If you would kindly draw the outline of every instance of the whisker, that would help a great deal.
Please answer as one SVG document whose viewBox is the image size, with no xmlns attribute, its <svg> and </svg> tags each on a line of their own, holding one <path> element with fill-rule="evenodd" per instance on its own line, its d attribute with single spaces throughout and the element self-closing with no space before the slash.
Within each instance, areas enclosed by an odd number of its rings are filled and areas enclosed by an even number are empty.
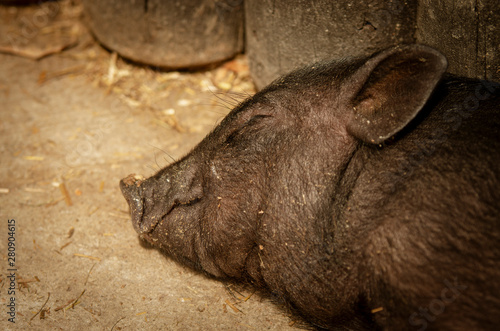
<svg viewBox="0 0 500 331">
<path fill-rule="evenodd" d="M 160 169 L 162 168 L 157 169 L 154 168 L 156 167 L 154 167 L 150 164 L 148 164 L 147 167 L 153 171 L 153 174 L 158 172 L 159 169 Z"/>
<path fill-rule="evenodd" d="M 158 147 L 148 143 L 151 147 L 155 148 L 162 152 L 171 158 L 173 162 L 176 162 L 177 160 L 169 154 L 169 153 L 162 149 Z M 155 163 L 156 161 L 156 153 L 155 155 Z M 157 164 L 158 166 L 158 163 Z"/>
</svg>

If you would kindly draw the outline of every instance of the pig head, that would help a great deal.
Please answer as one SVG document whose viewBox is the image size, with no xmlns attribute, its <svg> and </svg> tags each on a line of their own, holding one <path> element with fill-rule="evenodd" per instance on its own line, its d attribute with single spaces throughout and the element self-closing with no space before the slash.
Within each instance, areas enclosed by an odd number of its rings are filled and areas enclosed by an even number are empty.
<svg viewBox="0 0 500 331">
<path fill-rule="evenodd" d="M 496 84 L 443 76 L 447 66 L 445 57 L 433 49 L 420 45 L 392 47 L 369 58 L 317 63 L 284 76 L 238 106 L 197 146 L 186 156 L 147 179 L 131 175 L 119 183 L 130 208 L 133 226 L 141 237 L 183 263 L 214 276 L 248 280 L 281 296 L 313 323 L 328 328 L 372 329 L 469 328 L 492 326 L 499 322 L 500 237 L 499 222 L 499 98 Z"/>
</svg>

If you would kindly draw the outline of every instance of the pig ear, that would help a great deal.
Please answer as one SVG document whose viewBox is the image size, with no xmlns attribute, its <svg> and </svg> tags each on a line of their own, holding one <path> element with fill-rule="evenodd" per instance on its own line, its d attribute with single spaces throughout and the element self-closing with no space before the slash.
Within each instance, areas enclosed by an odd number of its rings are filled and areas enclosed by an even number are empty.
<svg viewBox="0 0 500 331">
<path fill-rule="evenodd" d="M 424 105 L 447 68 L 447 60 L 442 54 L 431 48 L 421 45 L 410 45 L 399 47 L 395 47 L 382 52 L 370 59 L 344 83 L 341 95 L 347 96 L 348 109 L 352 109 L 352 115 L 347 125 L 348 131 L 356 137 L 366 142 L 376 144 L 381 143 L 402 129 L 414 118 Z"/>
</svg>

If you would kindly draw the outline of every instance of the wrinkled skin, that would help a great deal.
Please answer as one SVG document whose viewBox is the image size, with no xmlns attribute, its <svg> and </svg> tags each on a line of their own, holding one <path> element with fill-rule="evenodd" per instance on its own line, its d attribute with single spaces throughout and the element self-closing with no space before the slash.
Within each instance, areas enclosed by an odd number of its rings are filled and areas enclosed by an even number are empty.
<svg viewBox="0 0 500 331">
<path fill-rule="evenodd" d="M 500 150 L 499 89 L 497 84 L 442 75 L 447 65 L 445 58 L 435 50 L 418 44 L 389 49 L 366 59 L 321 63 L 299 70 L 279 79 L 237 107 L 187 156 L 145 180 L 132 175 L 122 180 L 120 186 L 130 206 L 133 225 L 141 237 L 183 263 L 214 276 L 248 280 L 283 297 L 313 324 L 333 329 L 494 329 L 500 322 L 500 245 Z"/>
</svg>

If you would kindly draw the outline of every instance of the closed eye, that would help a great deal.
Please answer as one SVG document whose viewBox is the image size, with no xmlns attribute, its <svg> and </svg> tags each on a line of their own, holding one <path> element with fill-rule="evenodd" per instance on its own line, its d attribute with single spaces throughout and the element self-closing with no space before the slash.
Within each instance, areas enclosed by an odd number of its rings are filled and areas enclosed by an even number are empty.
<svg viewBox="0 0 500 331">
<path fill-rule="evenodd" d="M 228 136 L 226 139 L 226 143 L 228 143 L 232 142 L 235 138 L 237 136 L 243 132 L 246 129 L 250 127 L 255 125 L 265 118 L 269 117 L 273 117 L 270 115 L 256 115 L 252 117 L 244 124 L 244 125 L 239 128 L 235 130 L 230 134 Z"/>
<path fill-rule="evenodd" d="M 266 118 L 271 117 L 271 115 L 254 115 L 254 116 L 250 118 L 251 119 L 247 121 L 243 127 L 248 127 L 253 125 L 259 122 L 263 119 Z"/>
</svg>

